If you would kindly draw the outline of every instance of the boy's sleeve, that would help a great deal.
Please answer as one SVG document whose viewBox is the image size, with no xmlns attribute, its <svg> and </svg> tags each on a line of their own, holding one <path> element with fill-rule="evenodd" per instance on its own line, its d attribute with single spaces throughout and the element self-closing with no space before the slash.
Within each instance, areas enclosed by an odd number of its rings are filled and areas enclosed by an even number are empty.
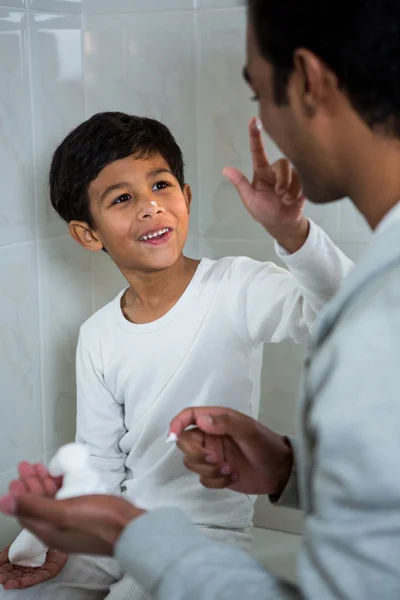
<svg viewBox="0 0 400 600">
<path fill-rule="evenodd" d="M 285 262 L 287 269 L 281 268 L 272 262 L 262 263 L 244 257 L 238 258 L 232 262 L 230 285 L 230 294 L 232 317 L 239 333 L 244 341 L 251 346 L 267 342 L 279 342 L 286 339 L 292 339 L 298 342 L 306 341 L 317 316 L 321 309 L 336 293 L 354 265 L 318 226 L 310 221 L 309 235 L 304 245 L 296 253 L 290 254 L 276 244 L 276 250 L 279 258 Z"/>
<path fill-rule="evenodd" d="M 81 330 L 78 343 L 76 364 L 77 380 L 77 428 L 76 441 L 85 445 L 90 453 L 93 465 L 101 471 L 110 493 L 119 495 L 121 491 L 121 485 L 125 478 L 125 466 L 126 456 L 119 447 L 119 442 L 126 432 L 123 415 L 123 407 L 117 403 L 104 381 L 104 376 L 99 364 L 96 364 L 96 357 L 94 352 L 89 350 L 90 345 L 85 343 L 84 335 Z"/>
</svg>

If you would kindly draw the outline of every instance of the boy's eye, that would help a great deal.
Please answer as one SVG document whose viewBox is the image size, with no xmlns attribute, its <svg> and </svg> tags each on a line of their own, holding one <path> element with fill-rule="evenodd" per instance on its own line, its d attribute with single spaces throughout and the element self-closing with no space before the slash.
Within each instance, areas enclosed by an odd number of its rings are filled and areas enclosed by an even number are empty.
<svg viewBox="0 0 400 600">
<path fill-rule="evenodd" d="M 162 181 L 155 183 L 152 189 L 152 191 L 155 191 L 164 189 L 170 186 L 171 185 L 167 182 L 165 181 Z"/>
<path fill-rule="evenodd" d="M 128 194 L 123 194 L 116 198 L 112 204 L 113 205 L 121 204 L 131 199 L 131 196 Z"/>
</svg>

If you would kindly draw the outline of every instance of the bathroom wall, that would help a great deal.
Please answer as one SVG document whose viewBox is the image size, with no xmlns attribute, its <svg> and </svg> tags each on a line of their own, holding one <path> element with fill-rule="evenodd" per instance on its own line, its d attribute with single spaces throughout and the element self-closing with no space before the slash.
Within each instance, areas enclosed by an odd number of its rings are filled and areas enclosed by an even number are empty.
<svg viewBox="0 0 400 600">
<path fill-rule="evenodd" d="M 258 110 L 240 76 L 244 60 L 245 11 L 242 0 L 83 0 L 83 7 L 80 0 L 0 0 L 0 373 L 2 410 L 0 426 L 0 494 L 15 474 L 15 464 L 22 459 L 45 460 L 55 447 L 73 438 L 75 410 L 74 355 L 79 325 L 95 310 L 114 296 L 124 282 L 105 254 L 89 255 L 68 239 L 65 226 L 49 207 L 46 179 L 51 152 L 70 128 L 99 110 L 120 110 L 157 117 L 170 126 L 185 151 L 188 181 L 193 187 L 194 199 L 187 253 L 193 257 L 244 254 L 263 260 L 275 260 L 273 245 L 261 228 L 248 217 L 235 191 L 220 173 L 226 163 L 251 172 L 248 149 L 247 120 Z M 265 348 L 261 420 L 282 432 L 293 432 L 294 401 L 305 350 L 290 343 Z M 321 208 L 308 207 L 309 213 L 346 252 L 357 259 L 368 240 L 369 232 L 348 202 Z M 301 524 L 298 515 L 282 509 L 271 509 L 266 500 L 258 501 L 256 522 L 260 526 L 297 531 Z M 0 517 L 0 545 L 4 544 L 16 530 L 13 522 Z M 271 159 L 279 157 L 276 148 L 266 140 Z"/>
<path fill-rule="evenodd" d="M 73 435 L 75 412 L 74 353 L 78 326 L 91 313 L 90 258 L 67 238 L 65 229 L 49 208 L 46 180 L 50 157 L 55 145 L 69 129 L 84 118 L 84 96 L 81 35 L 82 22 L 80 1 L 69 0 L 0 0 L 0 358 L 1 406 L 0 429 L 0 493 L 5 492 L 9 481 L 15 476 L 15 464 L 24 459 L 45 460 L 50 452 Z M 16 526 L 13 521 L 0 516 L 0 546 L 4 545 L 14 533 Z"/>
</svg>

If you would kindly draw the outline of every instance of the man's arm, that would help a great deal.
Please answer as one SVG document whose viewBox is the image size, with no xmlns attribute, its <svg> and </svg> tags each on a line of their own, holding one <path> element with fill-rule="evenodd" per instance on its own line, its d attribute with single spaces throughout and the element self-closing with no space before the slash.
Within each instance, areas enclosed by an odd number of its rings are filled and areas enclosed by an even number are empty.
<svg viewBox="0 0 400 600">
<path fill-rule="evenodd" d="M 275 505 L 284 508 L 301 509 L 299 489 L 298 474 L 296 456 L 296 449 L 297 441 L 293 438 L 285 438 L 292 450 L 293 462 L 289 478 L 284 488 L 278 494 L 269 495 L 271 503 Z"/>
<path fill-rule="evenodd" d="M 128 573 L 157 600 L 248 600 L 297 600 L 301 598 L 293 588 L 268 573 L 253 559 L 237 548 L 210 540 L 201 533 L 176 509 L 163 509 L 156 512 L 147 514 L 131 522 L 119 538 L 115 550 L 115 555 L 123 570 Z"/>
<path fill-rule="evenodd" d="M 81 330 L 78 344 L 76 365 L 77 379 L 77 428 L 76 441 L 85 445 L 90 453 L 93 466 L 100 470 L 110 493 L 121 494 L 121 485 L 125 478 L 125 469 L 126 455 L 120 450 L 119 441 L 126 432 L 123 417 L 123 407 L 117 403 L 105 383 L 102 369 L 96 354 L 91 347 L 90 340 L 86 340 L 84 332 Z"/>
</svg>

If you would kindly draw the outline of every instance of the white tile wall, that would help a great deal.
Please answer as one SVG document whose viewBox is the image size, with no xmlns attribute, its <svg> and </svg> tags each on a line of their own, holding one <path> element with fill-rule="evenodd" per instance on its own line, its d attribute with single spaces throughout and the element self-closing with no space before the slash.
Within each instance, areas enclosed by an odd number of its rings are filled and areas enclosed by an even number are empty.
<svg viewBox="0 0 400 600">
<path fill-rule="evenodd" d="M 305 209 L 305 214 L 326 231 L 331 238 L 337 243 L 341 241 L 341 222 L 342 202 L 338 202 L 327 205 L 317 205 L 307 202 Z"/>
<path fill-rule="evenodd" d="M 9 470 L 19 461 L 29 456 L 40 454 L 43 450 L 41 389 L 40 374 L 40 346 L 37 267 L 37 256 L 35 243 L 7 246 L 0 249 L 0 269 L 1 277 L 0 300 L 0 372 L 2 407 L 0 423 L 0 473 Z"/>
<path fill-rule="evenodd" d="M 341 224 L 340 222 L 341 241 L 345 243 L 353 243 L 364 244 L 368 243 L 371 237 L 371 232 L 364 219 L 349 200 L 346 199 L 345 201 L 341 202 Z"/>
<path fill-rule="evenodd" d="M 75 13 L 80 14 L 82 10 L 82 0 L 27 0 L 29 8 L 36 10 L 53 11 L 69 13 Z"/>
<path fill-rule="evenodd" d="M 195 237 L 198 229 L 197 220 L 198 201 L 196 197 L 197 182 L 196 131 L 196 70 L 194 38 L 195 34 L 194 13 L 177 11 L 153 14 L 119 15 L 106 16 L 88 15 L 85 20 L 85 42 L 87 109 L 88 115 L 105 110 L 120 110 L 135 114 L 148 116 L 164 121 L 171 129 L 183 149 L 187 166 L 186 179 L 192 185 L 195 196 L 192 208 L 191 225 L 191 235 Z"/>
<path fill-rule="evenodd" d="M 23 8 L 25 5 L 25 0 L 3 0 L 1 4 L 4 6 L 10 7 Z"/>
<path fill-rule="evenodd" d="M 15 519 L 10 518 L 0 514 L 0 551 L 15 538 L 18 533 L 20 532 L 21 528 Z M 13 468 L 0 474 L 0 496 L 7 494 L 10 482 L 18 477 L 17 468 L 13 466 Z M 46 462 L 46 454 L 42 454 L 38 455 L 34 455 L 29 457 L 30 462 L 35 463 L 42 462 Z"/>
<path fill-rule="evenodd" d="M 84 0 L 84 11 L 89 14 L 116 14 L 142 12 L 159 12 L 169 10 L 190 10 L 194 8 L 194 4 L 196 0 Z"/>
<path fill-rule="evenodd" d="M 21 529 L 18 524 L 15 520 L 0 514 L 0 550 L 1 550 L 14 539 Z M 3 495 L 7 493 L 9 484 L 11 481 L 17 477 L 17 473 L 16 468 L 10 470 L 0 474 L 0 495 Z"/>
<path fill-rule="evenodd" d="M 87 255 L 66 236 L 66 228 L 50 208 L 46 183 L 51 153 L 69 130 L 86 117 L 100 110 L 120 110 L 153 116 L 169 125 L 184 149 L 187 163 L 187 179 L 194 192 L 192 223 L 186 252 L 192 257 L 244 254 L 263 260 L 274 259 L 273 243 L 245 212 L 234 189 L 223 178 L 220 171 L 227 164 L 239 167 L 251 176 L 246 123 L 258 111 L 240 75 L 244 60 L 245 12 L 243 0 L 0 0 L 0 275 L 0 377 L 2 384 L 3 411 L 0 429 L 0 492 L 5 489 L 18 459 L 47 458 L 56 447 L 73 436 L 75 413 L 74 355 L 78 328 L 90 313 L 107 302 L 125 285 L 123 279 L 105 254 Z M 282 432 L 293 432 L 294 405 L 304 350 L 289 343 L 265 349 L 261 420 Z M 371 234 L 349 203 L 327 207 L 307 206 L 307 210 L 355 260 L 361 255 Z M 271 508 L 264 500 L 257 503 L 257 523 L 265 527 L 299 530 L 302 516 Z M 14 522 L 0 518 L 0 545 L 5 543 L 15 529 Z M 271 161 L 280 156 L 275 146 L 266 139 Z"/>
<path fill-rule="evenodd" d="M 260 407 L 260 419 L 265 425 L 282 434 L 291 435 L 295 434 L 295 425 L 296 403 L 298 392 L 300 376 L 306 355 L 306 348 L 289 341 L 278 344 L 265 345 L 262 377 L 261 381 L 262 387 L 262 401 Z M 267 527 L 271 529 L 300 533 L 302 525 L 302 514 L 298 511 L 274 507 L 270 503 L 268 499 L 260 497 L 256 503 L 255 512 L 255 523 L 259 526 Z"/>
<path fill-rule="evenodd" d="M 189 238 L 187 241 L 185 248 L 185 255 L 191 258 L 197 259 L 201 257 L 200 248 L 200 240 L 195 238 Z"/>
<path fill-rule="evenodd" d="M 51 156 L 57 145 L 70 130 L 84 119 L 84 101 L 81 34 L 81 17 L 76 15 L 29 12 L 31 62 L 32 66 L 32 90 L 33 110 L 37 213 L 39 237 L 49 237 L 65 234 L 65 226 L 53 210 L 48 200 L 47 180 Z"/>
<path fill-rule="evenodd" d="M 93 311 L 98 310 L 106 304 L 115 298 L 118 293 L 127 286 L 126 281 L 109 256 L 104 252 L 101 251 L 92 255 L 91 259 L 92 263 L 92 295 Z"/>
<path fill-rule="evenodd" d="M 35 220 L 33 190 L 32 147 L 32 131 L 30 110 L 27 35 L 27 20 L 24 11 L 0 7 L 0 113 L 1 117 L 0 144 L 1 168 L 8 177 L 0 177 L 0 246 L 35 239 Z"/>
<path fill-rule="evenodd" d="M 0 427 L 0 494 L 6 491 L 8 483 L 15 475 L 15 465 L 23 459 L 42 460 L 49 451 L 73 435 L 75 415 L 74 349 L 78 326 L 91 312 L 90 255 L 86 258 L 65 239 L 66 229 L 50 211 L 46 181 L 51 153 L 70 128 L 84 118 L 84 93 L 82 59 L 82 20 L 80 15 L 81 3 L 65 0 L 0 0 L 0 319 L 0 372 L 2 408 Z M 8 543 L 18 527 L 13 520 L 0 517 L 0 547 Z"/>
<path fill-rule="evenodd" d="M 76 406 L 75 399 L 75 381 L 74 370 L 76 344 L 80 326 L 92 313 L 91 272 L 91 255 L 80 247 L 69 237 L 44 240 L 39 243 L 40 277 L 40 303 L 41 307 L 43 384 L 43 397 L 45 448 L 53 448 L 73 440 L 75 429 Z"/>
<path fill-rule="evenodd" d="M 251 176 L 251 163 L 249 157 L 247 123 L 257 110 L 257 106 L 249 101 L 250 93 L 242 80 L 241 72 L 245 59 L 245 17 L 244 10 L 239 8 L 230 10 L 202 11 L 198 13 L 199 91 L 198 129 L 199 173 L 200 236 L 218 238 L 264 239 L 265 235 L 262 229 L 246 212 L 234 188 L 222 175 L 223 166 L 229 165 L 243 170 L 247 175 Z"/>
<path fill-rule="evenodd" d="M 221 8 L 230 8 L 246 6 L 248 0 L 195 0 L 196 6 L 198 9 Z"/>
</svg>

